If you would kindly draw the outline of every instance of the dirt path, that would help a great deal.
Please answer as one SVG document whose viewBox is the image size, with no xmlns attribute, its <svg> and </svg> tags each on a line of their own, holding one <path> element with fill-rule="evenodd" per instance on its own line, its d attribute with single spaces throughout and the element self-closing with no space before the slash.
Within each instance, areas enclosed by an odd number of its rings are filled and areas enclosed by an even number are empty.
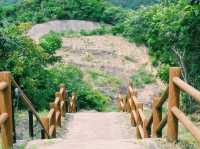
<svg viewBox="0 0 200 149">
<path fill-rule="evenodd" d="M 64 129 L 69 132 L 61 139 L 41 141 L 41 140 L 32 141 L 27 145 L 26 149 L 31 149 L 35 148 L 40 149 L 63 149 L 67 148 L 72 149 L 125 149 L 123 148 L 130 149 L 148 149 L 146 147 L 134 139 L 135 130 L 131 125 L 128 119 L 128 115 L 125 113 L 110 112 L 108 113 L 86 112 L 82 112 L 80 113 L 72 114 L 68 126 Z M 155 148 L 150 148 L 153 149 Z"/>
</svg>

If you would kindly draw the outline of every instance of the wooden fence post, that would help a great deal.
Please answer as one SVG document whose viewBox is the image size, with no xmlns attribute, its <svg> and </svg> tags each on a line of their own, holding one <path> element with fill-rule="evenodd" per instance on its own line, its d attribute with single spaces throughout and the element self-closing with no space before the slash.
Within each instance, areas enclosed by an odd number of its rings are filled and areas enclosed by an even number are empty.
<svg viewBox="0 0 200 149">
<path fill-rule="evenodd" d="M 30 136 L 32 140 L 34 136 L 33 123 L 33 113 L 30 111 L 28 111 L 29 121 L 29 138 Z"/>
<path fill-rule="evenodd" d="M 66 103 L 65 98 L 66 94 L 65 85 L 64 84 L 60 84 L 60 88 L 61 98 L 61 114 L 64 118 L 66 111 Z"/>
<path fill-rule="evenodd" d="M 51 126 L 53 125 L 55 129 L 54 130 L 52 136 L 54 138 L 56 138 L 56 114 L 55 109 L 54 109 L 52 118 L 49 123 L 50 127 Z"/>
<path fill-rule="evenodd" d="M 159 102 L 159 99 L 161 98 L 157 97 L 153 97 L 153 103 L 152 108 L 153 112 L 152 110 L 153 114 L 153 124 L 152 137 L 161 137 L 161 134 L 157 134 L 157 129 L 161 120 L 162 120 L 162 109 L 161 108 L 157 109 L 156 106 Z"/>
<path fill-rule="evenodd" d="M 54 105 L 55 107 L 54 106 L 56 113 L 56 120 L 57 124 L 56 125 L 60 127 L 61 127 L 61 115 L 60 102 L 60 94 L 61 93 L 57 92 L 56 91 L 55 96 L 56 99 L 59 98 L 59 100 L 57 104 L 55 100 L 55 103 Z"/>
<path fill-rule="evenodd" d="M 137 102 L 136 105 L 137 103 L 136 107 L 137 105 L 136 109 L 137 117 L 136 121 L 137 125 L 136 130 L 136 135 L 137 139 L 142 139 L 142 137 L 140 133 L 139 126 L 140 125 L 142 125 L 142 122 L 140 118 L 139 117 L 138 109 L 142 109 L 143 111 L 143 103 L 141 102 Z"/>
<path fill-rule="evenodd" d="M 43 138 L 41 139 L 48 139 L 48 135 L 44 132 L 47 132 L 48 134 L 49 130 L 49 118 L 48 117 L 45 117 L 41 118 L 41 120 L 45 129 L 46 130 L 44 130 L 41 132 L 45 134 L 42 134 Z"/>
<path fill-rule="evenodd" d="M 178 107 L 179 107 L 179 102 L 180 90 L 173 82 L 173 78 L 176 77 L 180 77 L 181 75 L 181 68 L 177 67 L 171 67 L 169 71 L 169 87 L 168 104 L 168 111 L 167 128 L 167 140 L 171 142 L 173 142 L 177 140 L 178 138 L 178 120 L 173 114 L 171 110 L 173 106 Z"/>
<path fill-rule="evenodd" d="M 9 114 L 8 115 L 8 118 L 5 123 L 1 125 L 1 131 L 2 145 L 3 149 L 8 149 L 12 148 L 13 140 L 12 132 L 13 128 L 12 123 L 13 125 L 12 118 L 12 108 L 11 91 L 11 73 L 9 72 L 0 72 L 0 82 L 4 82 L 8 85 L 7 86 L 4 90 L 0 90 L 0 114 L 5 113 Z"/>
</svg>

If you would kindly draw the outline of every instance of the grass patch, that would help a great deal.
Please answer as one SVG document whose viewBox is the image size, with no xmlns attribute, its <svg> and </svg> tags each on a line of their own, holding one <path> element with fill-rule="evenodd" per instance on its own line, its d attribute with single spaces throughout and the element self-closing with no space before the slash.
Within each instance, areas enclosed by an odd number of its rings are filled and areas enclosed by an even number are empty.
<svg viewBox="0 0 200 149">
<path fill-rule="evenodd" d="M 74 31 L 70 30 L 68 31 L 66 30 L 59 33 L 62 37 L 72 37 L 70 38 L 75 37 L 80 37 L 81 35 L 81 33 L 79 32 Z"/>
<path fill-rule="evenodd" d="M 101 85 L 106 86 L 111 86 L 113 88 L 117 88 L 121 85 L 121 81 L 120 79 L 116 77 L 111 74 L 109 74 L 105 72 L 101 71 L 97 69 L 89 69 L 87 72 L 90 76 L 93 82 L 98 85 L 101 86 Z"/>
<path fill-rule="evenodd" d="M 144 87 L 145 84 L 150 84 L 154 82 L 155 82 L 155 77 L 151 74 L 145 70 L 145 67 L 142 67 L 130 77 L 130 79 L 135 87 L 140 88 Z"/>
<path fill-rule="evenodd" d="M 84 53 L 84 54 L 82 58 L 82 60 L 89 62 L 91 62 L 94 58 L 93 54 L 89 52 L 88 52 Z"/>
<path fill-rule="evenodd" d="M 100 27 L 97 28 L 89 31 L 87 30 L 81 29 L 83 30 L 78 31 L 68 30 L 70 31 L 66 30 L 59 33 L 57 34 L 59 34 L 63 37 L 70 37 L 68 38 L 73 37 L 88 36 L 96 35 L 100 35 L 111 34 L 112 32 L 112 27 L 104 24 L 101 24 Z"/>
</svg>

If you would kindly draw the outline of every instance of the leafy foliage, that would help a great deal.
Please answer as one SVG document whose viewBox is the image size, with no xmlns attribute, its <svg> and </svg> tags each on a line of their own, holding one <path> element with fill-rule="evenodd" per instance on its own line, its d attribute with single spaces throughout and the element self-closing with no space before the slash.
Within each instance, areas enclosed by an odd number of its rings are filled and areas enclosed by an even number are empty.
<svg viewBox="0 0 200 149">
<path fill-rule="evenodd" d="M 41 38 L 39 43 L 41 47 L 45 50 L 46 50 L 46 52 L 52 55 L 55 54 L 55 51 L 60 48 L 61 48 L 62 44 L 62 40 L 61 38 L 57 33 L 53 32 L 49 32 L 49 33 L 45 35 Z"/>
<path fill-rule="evenodd" d="M 77 93 L 78 101 L 80 107 L 83 108 L 88 109 L 92 109 L 90 108 L 100 111 L 102 111 L 104 107 L 108 102 L 110 99 L 107 97 L 103 95 L 98 91 L 92 89 L 83 79 L 83 74 L 79 68 L 75 66 L 71 65 L 59 65 L 50 69 L 50 74 L 53 85 L 53 86 L 57 86 L 55 85 L 62 83 L 66 84 L 69 96 L 74 91 L 78 92 Z"/>
<path fill-rule="evenodd" d="M 155 4 L 160 2 L 160 0 L 108 0 L 114 4 L 119 5 L 123 7 L 135 9 L 137 9 L 142 6 L 147 6 Z"/>
<path fill-rule="evenodd" d="M 139 87 L 139 88 L 144 86 L 145 84 L 149 84 L 154 82 L 155 81 L 155 77 L 153 76 L 145 70 L 145 67 L 141 67 L 140 69 L 131 76 L 131 78 L 130 78 L 134 85 L 134 86 Z"/>
</svg>

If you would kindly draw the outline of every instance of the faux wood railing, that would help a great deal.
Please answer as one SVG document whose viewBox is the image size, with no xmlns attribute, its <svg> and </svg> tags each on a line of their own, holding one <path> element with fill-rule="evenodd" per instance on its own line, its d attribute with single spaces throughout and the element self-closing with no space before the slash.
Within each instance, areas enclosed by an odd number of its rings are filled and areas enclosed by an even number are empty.
<svg viewBox="0 0 200 149">
<path fill-rule="evenodd" d="M 0 127 L 1 141 L 1 145 L 3 149 L 11 149 L 13 145 L 13 142 L 15 142 L 13 135 L 15 135 L 15 132 L 13 128 L 15 128 L 13 107 L 12 102 L 12 92 L 11 88 L 12 84 L 19 90 L 21 98 L 26 108 L 28 108 L 29 112 L 29 132 L 33 137 L 33 115 L 34 115 L 41 126 L 42 128 L 42 138 L 50 139 L 51 138 L 55 138 L 56 136 L 56 127 L 61 127 L 61 117 L 64 117 L 66 112 L 76 112 L 77 110 L 77 98 L 75 93 L 73 93 L 70 101 L 68 101 L 66 91 L 64 84 L 60 84 L 60 91 L 55 93 L 55 99 L 53 104 L 51 103 L 50 110 L 49 114 L 45 117 L 41 118 L 38 114 L 31 102 L 17 83 L 12 76 L 10 72 L 0 72 Z"/>
<path fill-rule="evenodd" d="M 181 68 L 177 67 L 171 67 L 169 71 L 169 84 L 165 91 L 161 97 L 154 97 L 152 104 L 152 111 L 148 120 L 145 115 L 143 109 L 143 104 L 137 98 L 137 94 L 135 90 L 134 92 L 133 86 L 129 83 L 128 90 L 128 94 L 125 96 L 119 95 L 118 100 L 119 110 L 125 112 L 129 112 L 131 116 L 131 122 L 133 126 L 136 126 L 136 134 L 137 138 L 162 137 L 162 131 L 165 126 L 167 127 L 167 132 L 166 136 L 168 141 L 173 142 L 177 141 L 178 137 L 178 122 L 180 122 L 193 136 L 200 144 L 200 129 L 196 127 L 186 115 L 180 110 L 179 106 L 180 90 L 186 93 L 199 103 L 200 101 L 200 91 L 199 91 L 180 79 L 181 75 Z M 165 102 L 167 102 L 167 113 L 162 117 L 162 107 Z"/>
</svg>

